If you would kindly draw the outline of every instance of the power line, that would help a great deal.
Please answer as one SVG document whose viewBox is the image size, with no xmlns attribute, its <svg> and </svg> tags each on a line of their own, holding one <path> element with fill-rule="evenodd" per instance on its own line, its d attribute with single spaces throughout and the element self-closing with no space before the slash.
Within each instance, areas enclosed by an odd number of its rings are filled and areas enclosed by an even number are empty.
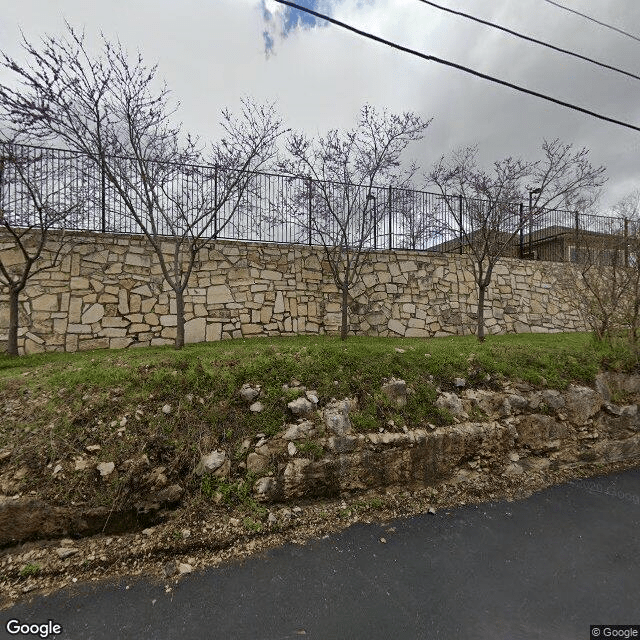
<svg viewBox="0 0 640 640">
<path fill-rule="evenodd" d="M 544 0 L 547 2 L 557 7 L 580 16 L 588 20 L 605 27 L 613 30 L 621 34 L 640 42 L 640 37 L 629 33 L 619 28 L 600 21 L 592 17 L 560 4 L 551 0 Z"/>
<path fill-rule="evenodd" d="M 276 2 L 304 12 L 364 37 L 381 43 L 401 51 L 426 60 L 449 66 L 497 84 L 503 85 L 515 90 L 586 114 L 596 118 L 640 132 L 640 127 L 596 113 L 587 109 L 546 95 L 474 70 L 450 61 L 422 53 L 374 35 L 335 19 L 287 0 L 273 0 Z"/>
<path fill-rule="evenodd" d="M 551 49 L 580 59 L 596 65 L 630 77 L 635 79 L 640 80 L 640 76 L 635 74 L 596 60 L 580 54 L 531 37 L 492 22 L 481 19 L 472 15 L 443 6 L 427 0 L 419 0 L 420 2 L 441 10 L 476 22 L 496 29 L 522 39 Z"/>
</svg>

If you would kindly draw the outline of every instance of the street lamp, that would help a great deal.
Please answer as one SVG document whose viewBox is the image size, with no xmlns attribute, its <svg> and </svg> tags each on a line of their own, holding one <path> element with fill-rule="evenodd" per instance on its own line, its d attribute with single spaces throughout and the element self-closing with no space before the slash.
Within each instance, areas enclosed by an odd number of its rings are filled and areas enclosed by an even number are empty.
<svg viewBox="0 0 640 640">
<path fill-rule="evenodd" d="M 367 202 L 373 199 L 373 223 L 374 245 L 374 249 L 377 249 L 377 216 L 376 197 L 370 193 L 367 196 Z"/>
<path fill-rule="evenodd" d="M 529 194 L 529 236 L 528 247 L 529 259 L 533 259 L 533 250 L 532 246 L 533 240 L 533 217 L 532 213 L 533 203 L 533 196 L 534 194 L 538 195 L 542 193 L 542 188 L 536 188 L 532 189 L 527 187 Z"/>
</svg>

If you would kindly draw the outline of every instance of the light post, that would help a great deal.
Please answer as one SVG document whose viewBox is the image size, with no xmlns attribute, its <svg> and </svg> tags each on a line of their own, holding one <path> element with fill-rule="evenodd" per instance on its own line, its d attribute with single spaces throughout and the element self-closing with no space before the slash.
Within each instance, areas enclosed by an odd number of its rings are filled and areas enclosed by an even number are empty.
<svg viewBox="0 0 640 640">
<path fill-rule="evenodd" d="M 370 193 L 367 196 L 367 202 L 371 200 L 373 201 L 373 225 L 374 245 L 374 249 L 377 249 L 377 214 L 376 197 Z"/>
<path fill-rule="evenodd" d="M 529 193 L 529 232 L 528 249 L 529 259 L 533 259 L 533 216 L 532 212 L 533 206 L 533 196 L 534 194 L 538 195 L 542 193 L 542 188 L 536 188 L 532 189 L 527 186 Z"/>
</svg>

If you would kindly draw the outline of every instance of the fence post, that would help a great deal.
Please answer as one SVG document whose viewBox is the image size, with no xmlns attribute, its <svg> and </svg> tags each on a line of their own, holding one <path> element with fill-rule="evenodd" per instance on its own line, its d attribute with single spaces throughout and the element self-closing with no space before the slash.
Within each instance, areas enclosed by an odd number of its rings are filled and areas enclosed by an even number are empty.
<svg viewBox="0 0 640 640">
<path fill-rule="evenodd" d="M 373 221 L 374 243 L 374 250 L 377 250 L 377 202 L 375 196 L 373 198 Z"/>
<path fill-rule="evenodd" d="M 575 242 L 576 248 L 575 252 L 576 256 L 576 263 L 579 262 L 579 213 L 577 210 L 575 213 Z"/>
<path fill-rule="evenodd" d="M 309 190 L 308 199 L 308 245 L 311 246 L 312 244 L 312 179 L 309 175 L 308 180 L 308 192 Z"/>
<path fill-rule="evenodd" d="M 102 233 L 106 233 L 106 180 L 104 164 L 104 157 L 101 162 L 100 170 L 101 172 L 101 227 Z"/>
<path fill-rule="evenodd" d="M 629 267 L 629 261 L 628 240 L 628 221 L 629 223 L 627 216 L 624 219 L 624 261 L 625 267 Z"/>
<path fill-rule="evenodd" d="M 392 233 L 393 229 L 392 218 L 392 188 L 390 185 L 388 188 L 388 201 L 389 223 L 389 250 L 393 250 Z"/>
<path fill-rule="evenodd" d="M 461 193 L 458 197 L 459 219 L 459 253 L 462 255 L 464 252 L 463 248 L 464 240 L 463 214 L 463 197 Z"/>
<path fill-rule="evenodd" d="M 524 251 L 524 230 L 523 203 L 521 202 L 519 206 L 519 227 L 520 225 L 519 234 L 519 255 L 520 259 L 523 259 Z"/>
<path fill-rule="evenodd" d="M 214 227 L 214 231 L 213 238 L 217 240 L 218 226 L 218 167 L 217 163 L 214 167 L 214 221 L 213 219 Z"/>
</svg>

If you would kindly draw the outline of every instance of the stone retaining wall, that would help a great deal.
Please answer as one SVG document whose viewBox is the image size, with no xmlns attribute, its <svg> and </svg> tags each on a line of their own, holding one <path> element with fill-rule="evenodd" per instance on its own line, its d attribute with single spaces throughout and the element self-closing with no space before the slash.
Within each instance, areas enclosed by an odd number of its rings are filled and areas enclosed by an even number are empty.
<svg viewBox="0 0 640 640">
<path fill-rule="evenodd" d="M 20 352 L 61 351 L 172 344 L 176 332 L 175 297 L 163 279 L 157 259 L 144 236 L 84 233 L 75 235 L 75 247 L 58 268 L 37 274 L 21 295 Z M 186 294 L 186 342 L 196 342 L 253 336 L 335 333 L 340 329 L 340 298 L 320 247 L 232 242 L 220 241 L 201 252 Z M 420 337 L 468 334 L 473 332 L 477 298 L 467 256 L 386 250 L 373 253 L 363 272 L 362 282 L 352 290 L 349 318 L 351 332 L 363 335 Z M 587 329 L 576 308 L 556 283 L 567 276 L 564 264 L 505 259 L 497 266 L 487 300 L 486 322 L 488 333 L 577 331 Z M 20 258 L 6 234 L 0 236 L 0 253 L 5 264 L 16 264 Z M 5 340 L 8 323 L 8 297 L 5 289 L 0 294 L 0 341 Z M 172 244 L 166 243 L 164 249 L 169 253 Z"/>
</svg>

